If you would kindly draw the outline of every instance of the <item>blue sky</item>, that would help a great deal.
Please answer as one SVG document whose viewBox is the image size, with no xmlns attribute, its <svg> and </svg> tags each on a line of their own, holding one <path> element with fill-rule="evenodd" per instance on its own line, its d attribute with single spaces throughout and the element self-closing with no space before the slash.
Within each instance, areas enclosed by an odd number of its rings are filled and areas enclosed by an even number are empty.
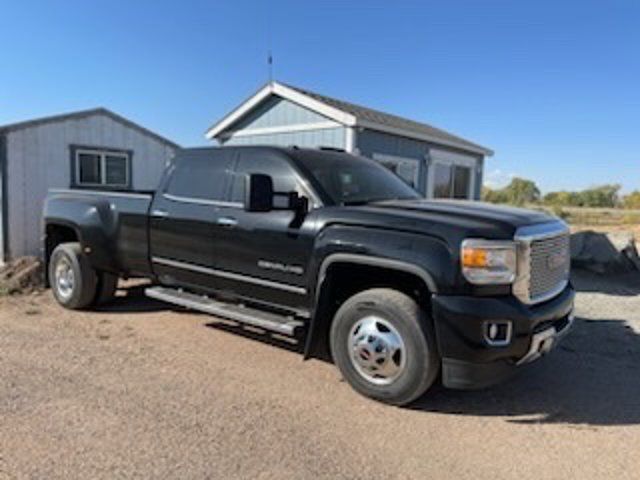
<svg viewBox="0 0 640 480">
<path fill-rule="evenodd" d="M 267 81 L 266 53 L 270 45 L 274 53 L 275 79 L 429 123 L 493 148 L 497 154 L 488 160 L 486 180 L 501 185 L 514 175 L 532 178 L 544 191 L 582 188 L 606 182 L 622 183 L 626 191 L 640 188 L 640 1 L 531 1 L 406 2 L 400 1 L 273 1 L 265 2 L 64 0 L 44 2 L 4 0 L 0 16 L 0 124 L 102 104 L 186 146 L 205 144 L 204 129 Z"/>
</svg>

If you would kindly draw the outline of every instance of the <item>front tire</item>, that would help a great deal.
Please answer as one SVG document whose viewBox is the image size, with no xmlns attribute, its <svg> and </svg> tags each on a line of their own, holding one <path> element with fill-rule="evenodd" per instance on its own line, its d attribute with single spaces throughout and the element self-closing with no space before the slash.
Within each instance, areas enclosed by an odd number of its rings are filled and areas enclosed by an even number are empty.
<svg viewBox="0 0 640 480">
<path fill-rule="evenodd" d="M 406 405 L 421 396 L 434 382 L 439 372 L 440 362 L 436 349 L 432 323 L 414 299 L 403 293 L 392 289 L 377 288 L 364 291 L 351 297 L 340 307 L 333 320 L 330 335 L 331 349 L 334 361 L 349 384 L 358 392 L 368 397 L 394 405 Z"/>
<path fill-rule="evenodd" d="M 97 277 L 87 258 L 82 252 L 80 244 L 76 242 L 69 242 L 58 245 L 54 250 L 50 258 L 48 272 L 49 280 L 54 296 L 60 305 L 66 308 L 76 310 L 86 308 L 91 305 L 96 295 Z"/>
</svg>

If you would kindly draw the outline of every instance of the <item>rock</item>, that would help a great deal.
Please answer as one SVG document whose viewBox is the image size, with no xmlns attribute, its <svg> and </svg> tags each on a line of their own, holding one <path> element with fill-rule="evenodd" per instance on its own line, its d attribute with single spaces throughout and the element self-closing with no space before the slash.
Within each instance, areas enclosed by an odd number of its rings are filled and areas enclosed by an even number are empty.
<svg viewBox="0 0 640 480">
<path fill-rule="evenodd" d="M 621 273 L 640 270 L 640 261 L 633 234 L 624 232 L 616 233 L 602 233 L 591 231 L 576 232 L 571 237 L 571 253 L 572 265 L 601 274 L 608 273 Z"/>
</svg>

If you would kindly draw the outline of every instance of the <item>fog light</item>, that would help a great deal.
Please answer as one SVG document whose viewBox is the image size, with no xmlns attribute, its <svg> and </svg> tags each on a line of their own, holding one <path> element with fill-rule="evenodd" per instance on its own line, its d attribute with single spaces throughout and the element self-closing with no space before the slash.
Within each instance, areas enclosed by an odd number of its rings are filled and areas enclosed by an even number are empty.
<svg viewBox="0 0 640 480">
<path fill-rule="evenodd" d="M 509 321 L 490 321 L 484 323 L 484 335 L 486 343 L 492 346 L 504 346 L 510 344 L 512 333 L 512 323 Z"/>
</svg>

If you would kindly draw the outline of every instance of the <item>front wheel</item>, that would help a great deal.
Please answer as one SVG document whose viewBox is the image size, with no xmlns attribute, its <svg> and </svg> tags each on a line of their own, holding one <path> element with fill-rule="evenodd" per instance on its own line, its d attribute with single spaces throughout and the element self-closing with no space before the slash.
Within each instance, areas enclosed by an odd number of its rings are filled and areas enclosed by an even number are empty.
<svg viewBox="0 0 640 480">
<path fill-rule="evenodd" d="M 83 309 L 91 305 L 96 295 L 97 277 L 86 256 L 82 253 L 80 244 L 75 241 L 58 245 L 54 250 L 50 258 L 48 270 L 49 282 L 56 300 L 63 306 L 70 309 Z"/>
<path fill-rule="evenodd" d="M 417 303 L 410 297 L 397 290 L 378 288 L 361 292 L 351 297 L 340 307 L 333 320 L 330 335 L 331 350 L 334 360 L 344 377 L 355 390 L 364 395 L 389 404 L 404 405 L 418 398 L 432 385 L 438 374 L 440 366 L 431 321 Z"/>
</svg>

